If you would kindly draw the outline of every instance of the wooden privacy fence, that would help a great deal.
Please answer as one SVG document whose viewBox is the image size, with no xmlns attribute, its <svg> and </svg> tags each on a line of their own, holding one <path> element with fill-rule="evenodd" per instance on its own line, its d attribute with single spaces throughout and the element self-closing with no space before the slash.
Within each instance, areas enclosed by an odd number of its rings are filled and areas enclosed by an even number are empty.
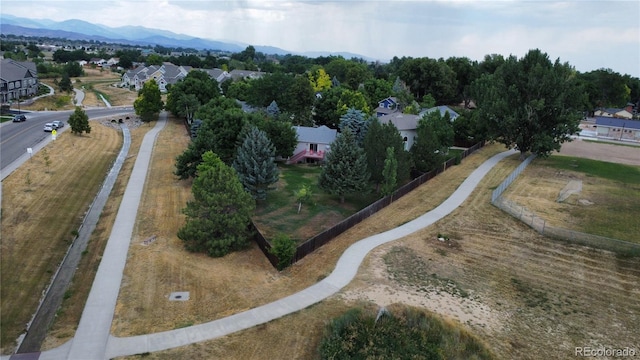
<svg viewBox="0 0 640 360">
<path fill-rule="evenodd" d="M 354 214 L 348 217 L 334 226 L 310 238 L 304 242 L 298 245 L 293 261 L 295 263 L 344 232 L 387 206 L 452 166 L 456 165 L 457 161 L 465 158 L 484 146 L 484 142 L 480 142 L 462 152 L 458 158 L 452 158 L 444 162 L 442 166 L 427 173 L 422 174 L 403 186 L 394 191 L 391 195 L 384 197 L 380 199 Z M 254 238 L 260 248 L 275 268 L 279 260 L 269 252 L 271 245 L 268 240 L 264 237 L 252 222 L 250 226 L 255 233 Z"/>
</svg>

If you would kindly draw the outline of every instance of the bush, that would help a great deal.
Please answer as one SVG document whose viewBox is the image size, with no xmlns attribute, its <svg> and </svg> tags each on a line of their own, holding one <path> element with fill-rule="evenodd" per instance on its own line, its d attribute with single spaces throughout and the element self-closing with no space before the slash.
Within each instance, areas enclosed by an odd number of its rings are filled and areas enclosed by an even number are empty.
<svg viewBox="0 0 640 360">
<path fill-rule="evenodd" d="M 292 263 L 294 256 L 296 252 L 296 242 L 288 236 L 283 234 L 278 234 L 271 242 L 272 246 L 269 252 L 274 255 L 278 258 L 277 270 L 282 270 L 287 267 Z"/>
<path fill-rule="evenodd" d="M 333 319 L 327 328 L 319 348 L 319 354 L 322 359 L 389 359 L 393 358 L 412 359 L 493 359 L 491 352 L 476 338 L 472 334 L 458 326 L 447 323 L 441 320 L 435 315 L 419 309 L 397 305 L 391 305 L 388 310 L 364 309 L 357 308 L 350 310 L 340 317 Z"/>
</svg>

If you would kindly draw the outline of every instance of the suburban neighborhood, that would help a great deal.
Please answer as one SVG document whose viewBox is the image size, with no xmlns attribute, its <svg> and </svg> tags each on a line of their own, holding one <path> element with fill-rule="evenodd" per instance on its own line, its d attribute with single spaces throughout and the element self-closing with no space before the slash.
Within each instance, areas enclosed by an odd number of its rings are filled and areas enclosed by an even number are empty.
<svg viewBox="0 0 640 360">
<path fill-rule="evenodd" d="M 265 53 L 250 45 L 236 51 L 12 34 L 3 30 L 0 68 L 2 117 L 1 256 L 1 359 L 219 358 L 240 359 L 296 358 L 561 359 L 584 356 L 607 358 L 640 355 L 640 237 L 640 78 L 603 68 L 582 72 L 535 47 L 521 56 L 489 54 L 482 59 L 397 56 L 387 62 L 345 56 Z"/>
</svg>

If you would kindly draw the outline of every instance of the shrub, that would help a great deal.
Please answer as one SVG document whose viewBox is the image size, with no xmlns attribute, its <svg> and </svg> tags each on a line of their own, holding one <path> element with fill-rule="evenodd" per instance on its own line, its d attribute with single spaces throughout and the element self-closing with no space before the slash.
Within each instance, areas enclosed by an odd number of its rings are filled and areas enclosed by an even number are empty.
<svg viewBox="0 0 640 360">
<path fill-rule="evenodd" d="M 292 263 L 294 256 L 296 252 L 296 245 L 295 241 L 288 236 L 283 234 L 278 234 L 271 242 L 272 246 L 269 252 L 274 255 L 278 258 L 277 270 L 282 270 L 287 267 Z"/>
<path fill-rule="evenodd" d="M 328 326 L 319 348 L 319 354 L 322 359 L 389 359 L 393 358 L 416 359 L 493 359 L 491 352 L 472 334 L 460 327 L 443 321 L 435 315 L 419 309 L 397 305 L 391 305 L 388 311 L 378 311 L 372 308 L 366 309 L 357 308 L 347 311 L 344 315 L 332 320 Z"/>
</svg>

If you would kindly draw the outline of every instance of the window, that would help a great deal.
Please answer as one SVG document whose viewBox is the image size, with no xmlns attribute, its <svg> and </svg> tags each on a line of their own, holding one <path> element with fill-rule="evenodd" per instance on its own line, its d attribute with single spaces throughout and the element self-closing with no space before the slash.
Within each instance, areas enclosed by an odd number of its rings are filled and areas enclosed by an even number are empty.
<svg viewBox="0 0 640 360">
<path fill-rule="evenodd" d="M 310 144 L 309 146 L 309 150 L 313 152 L 317 152 L 318 148 L 318 144 Z"/>
</svg>

